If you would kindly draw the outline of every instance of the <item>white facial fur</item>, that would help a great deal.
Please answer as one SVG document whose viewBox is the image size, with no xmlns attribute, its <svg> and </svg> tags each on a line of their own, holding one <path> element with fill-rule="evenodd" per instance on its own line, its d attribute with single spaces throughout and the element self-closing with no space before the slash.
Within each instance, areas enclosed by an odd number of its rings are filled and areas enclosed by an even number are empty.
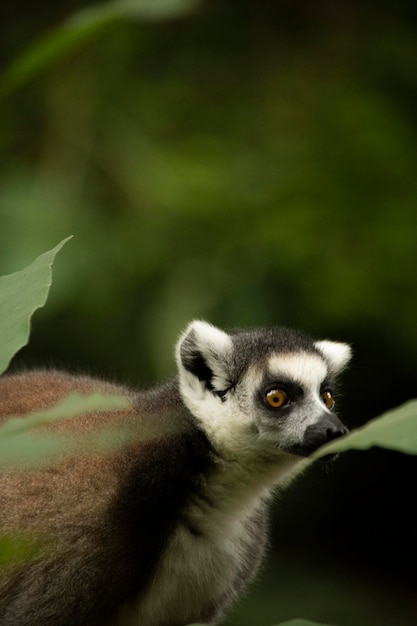
<svg viewBox="0 0 417 626">
<path fill-rule="evenodd" d="M 268 369 L 277 379 L 282 378 L 287 378 L 314 392 L 319 389 L 321 384 L 325 379 L 328 373 L 327 365 L 319 355 L 301 352 L 293 354 L 274 355 L 269 358 L 268 363 Z"/>
</svg>

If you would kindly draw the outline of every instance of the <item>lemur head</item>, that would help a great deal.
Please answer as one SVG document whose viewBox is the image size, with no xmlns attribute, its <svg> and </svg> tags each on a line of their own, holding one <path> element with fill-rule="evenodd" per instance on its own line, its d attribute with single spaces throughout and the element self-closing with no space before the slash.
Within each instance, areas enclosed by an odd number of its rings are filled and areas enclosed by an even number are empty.
<svg viewBox="0 0 417 626">
<path fill-rule="evenodd" d="M 179 339 L 177 350 L 180 390 L 185 403 L 220 454 L 233 458 L 236 454 L 254 459 L 272 461 L 286 455 L 307 456 L 325 443 L 349 432 L 333 411 L 334 406 L 333 387 L 336 377 L 351 358 L 351 349 L 347 344 L 330 341 L 314 341 L 302 333 L 281 327 L 238 331 L 229 334 L 203 321 L 193 321 Z"/>
</svg>

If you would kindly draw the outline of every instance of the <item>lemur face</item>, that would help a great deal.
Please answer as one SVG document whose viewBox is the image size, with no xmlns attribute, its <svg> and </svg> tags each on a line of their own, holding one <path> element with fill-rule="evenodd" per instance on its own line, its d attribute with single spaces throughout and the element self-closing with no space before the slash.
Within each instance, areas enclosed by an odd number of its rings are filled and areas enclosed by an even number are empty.
<svg viewBox="0 0 417 626">
<path fill-rule="evenodd" d="M 345 344 L 328 341 L 315 342 L 304 335 L 281 327 L 237 332 L 230 335 L 204 322 L 192 322 L 178 343 L 177 354 L 181 391 L 185 402 L 219 452 L 229 456 L 237 455 L 272 461 L 286 455 L 307 456 L 325 443 L 348 432 L 346 428 L 333 412 L 334 404 L 333 386 L 335 377 L 350 360 L 351 348 Z"/>
<path fill-rule="evenodd" d="M 324 358 L 318 354 L 299 351 L 288 354 L 273 354 L 260 364 L 254 365 L 243 379 L 241 384 L 251 391 L 251 401 L 246 405 L 245 410 L 252 412 L 261 439 L 268 450 L 272 447 L 284 452 L 301 456 L 307 456 L 322 445 L 335 438 L 346 434 L 348 430 L 333 412 L 335 401 L 332 381 Z"/>
</svg>

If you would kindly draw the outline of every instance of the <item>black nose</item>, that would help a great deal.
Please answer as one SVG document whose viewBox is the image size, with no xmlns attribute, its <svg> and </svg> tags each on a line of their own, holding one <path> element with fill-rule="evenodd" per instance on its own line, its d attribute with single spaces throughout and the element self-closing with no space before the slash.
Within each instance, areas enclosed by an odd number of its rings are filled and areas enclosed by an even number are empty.
<svg viewBox="0 0 417 626">
<path fill-rule="evenodd" d="M 314 424 L 306 428 L 300 449 L 303 455 L 309 455 L 323 445 L 333 440 L 348 434 L 348 430 L 344 424 L 333 414 L 326 413 Z"/>
<path fill-rule="evenodd" d="M 325 435 L 328 441 L 330 441 L 340 437 L 348 434 L 349 430 L 344 425 L 337 417 L 336 419 L 338 423 L 331 424 L 327 429 L 326 427 Z"/>
</svg>

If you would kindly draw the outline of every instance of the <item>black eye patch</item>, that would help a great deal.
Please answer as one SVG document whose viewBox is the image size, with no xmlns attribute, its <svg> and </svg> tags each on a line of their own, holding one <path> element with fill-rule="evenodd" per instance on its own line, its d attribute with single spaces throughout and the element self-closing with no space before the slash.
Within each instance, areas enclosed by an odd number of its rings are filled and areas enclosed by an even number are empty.
<svg viewBox="0 0 417 626">
<path fill-rule="evenodd" d="M 321 383 L 320 388 L 320 394 L 328 390 L 332 390 L 332 384 L 330 380 L 330 379 L 327 378 Z"/>
<path fill-rule="evenodd" d="M 304 391 L 301 385 L 286 377 L 266 376 L 263 381 L 258 394 L 263 398 L 271 391 L 275 389 L 279 389 L 284 391 L 292 403 L 304 398 Z"/>
</svg>

